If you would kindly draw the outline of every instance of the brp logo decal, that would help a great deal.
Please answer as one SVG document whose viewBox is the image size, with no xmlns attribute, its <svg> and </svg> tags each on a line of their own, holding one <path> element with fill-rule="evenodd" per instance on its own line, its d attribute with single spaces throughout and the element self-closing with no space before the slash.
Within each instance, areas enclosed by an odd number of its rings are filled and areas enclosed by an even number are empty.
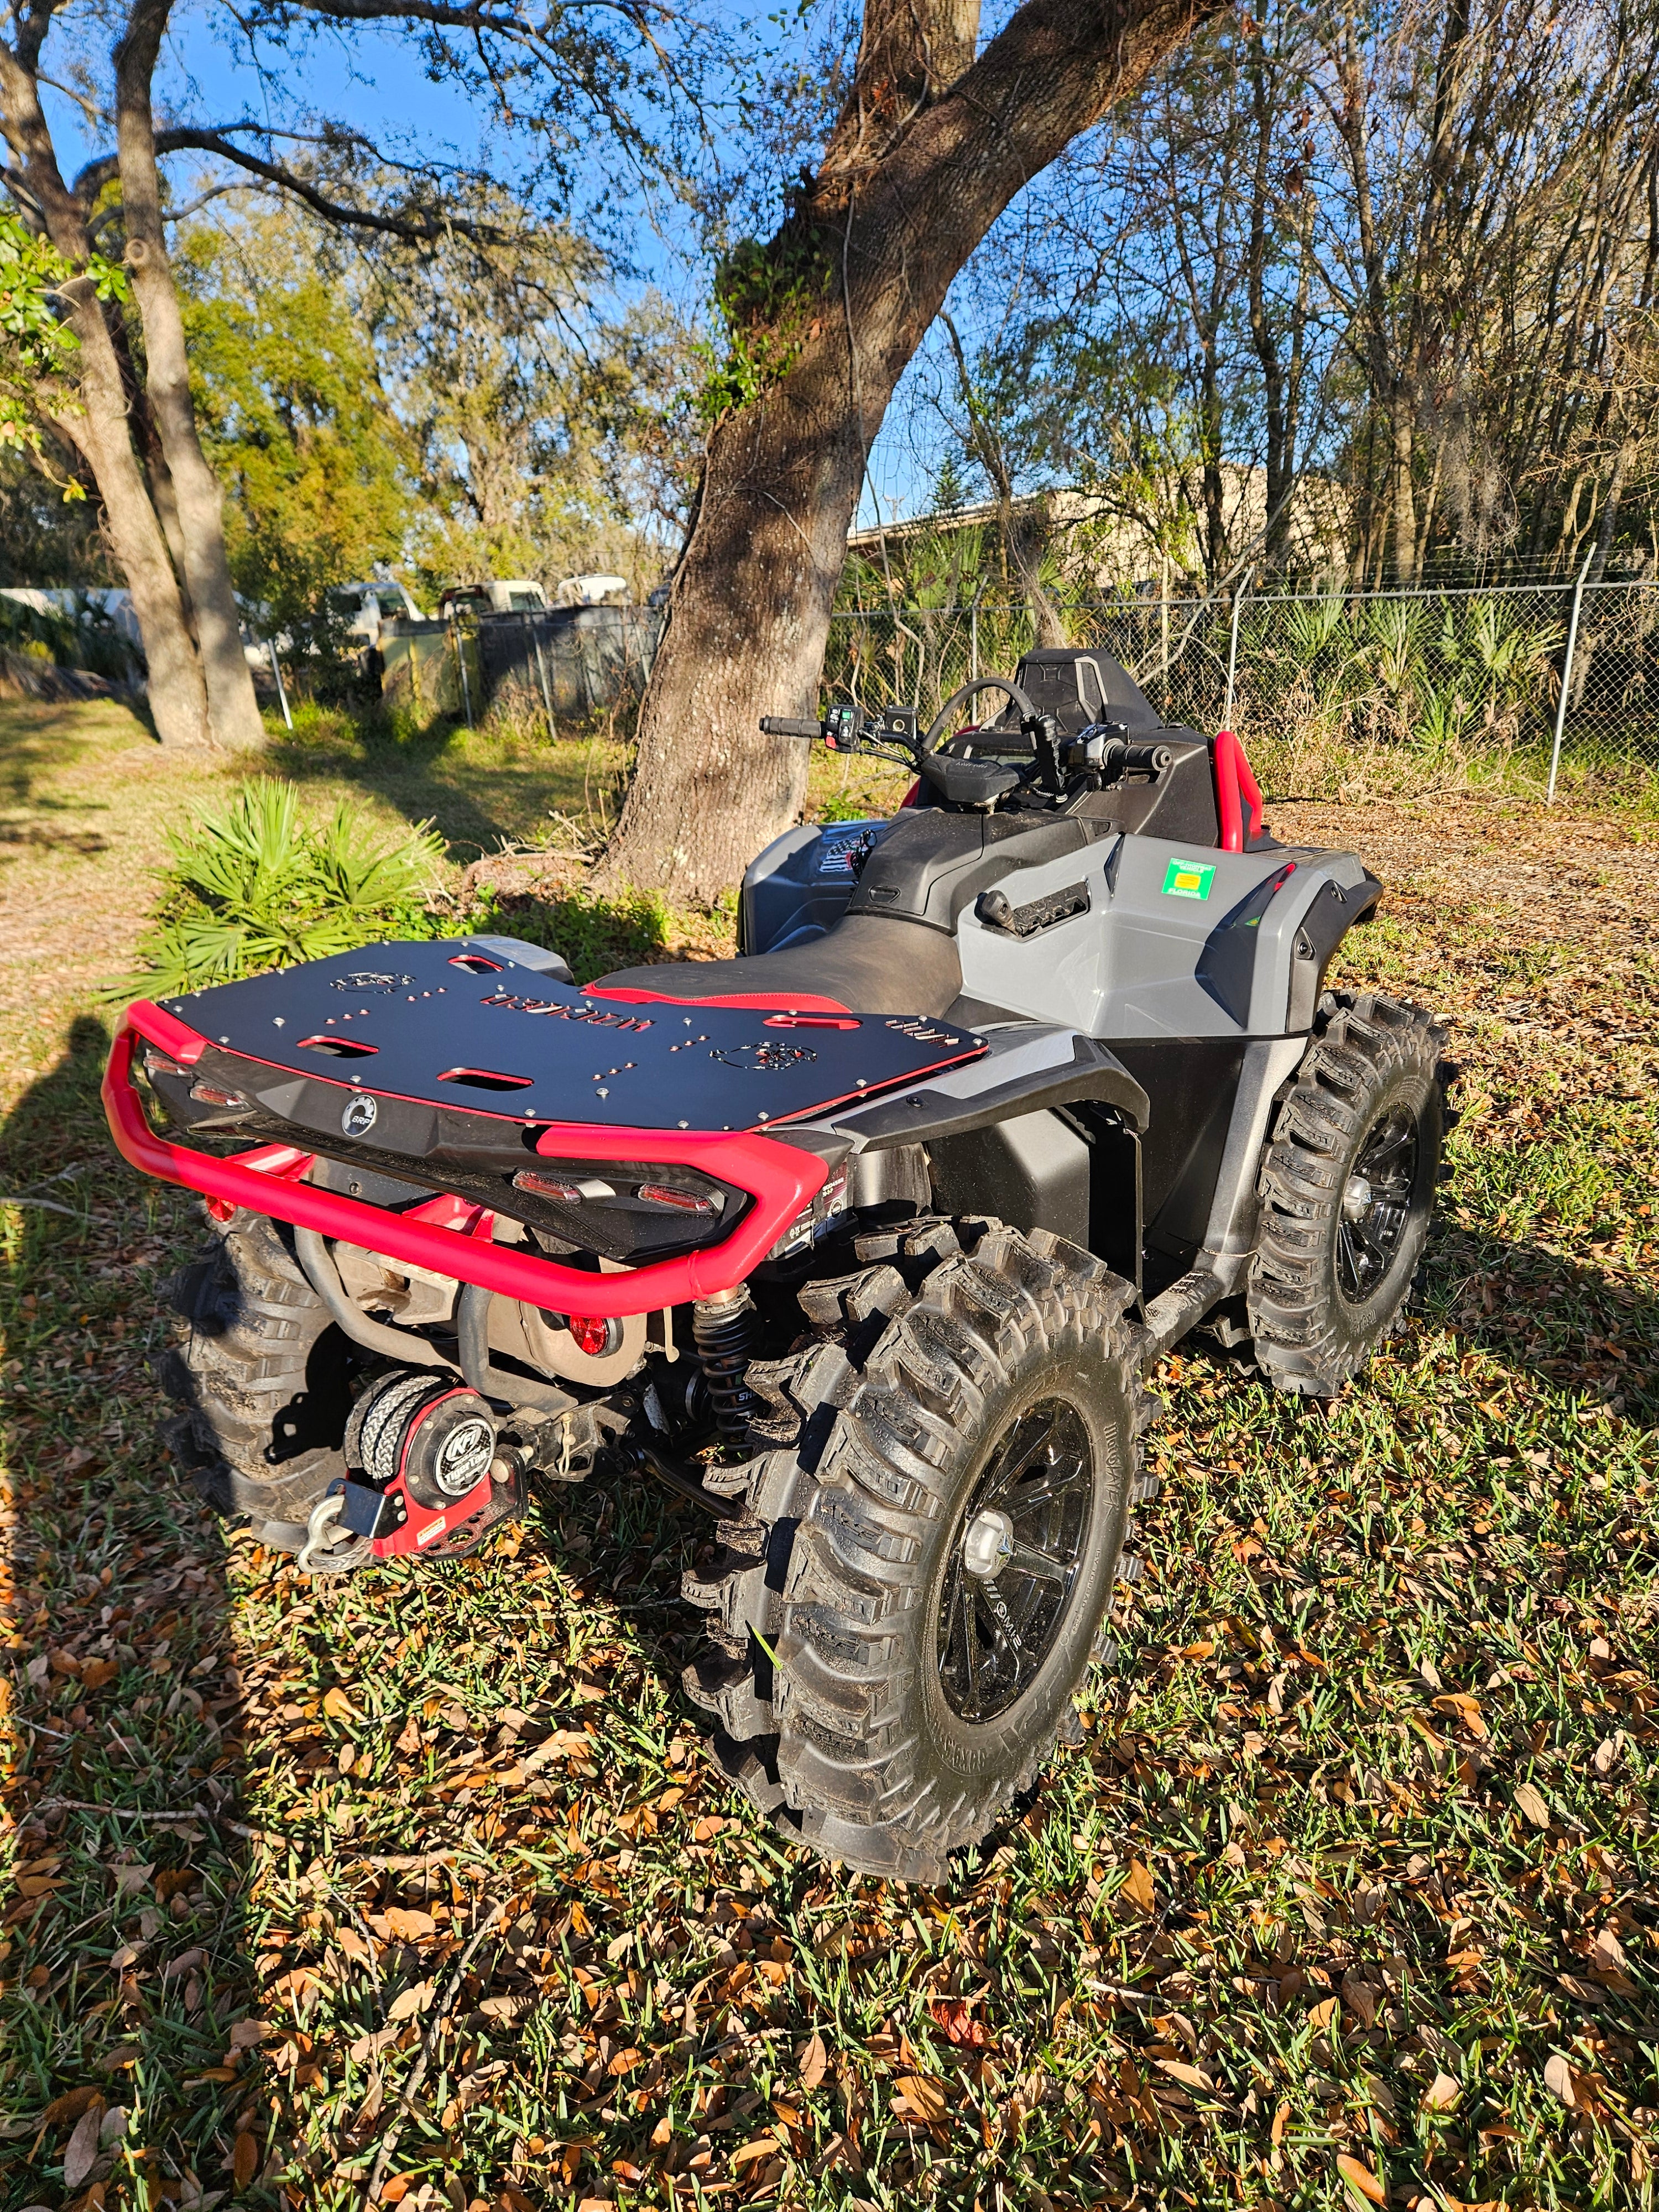
<svg viewBox="0 0 1659 2212">
<path fill-rule="evenodd" d="M 373 993 L 388 994 L 411 986 L 416 980 L 410 975 L 377 971 L 356 971 L 334 978 L 331 986 L 336 990 L 356 994 Z"/>
<path fill-rule="evenodd" d="M 342 1114 L 341 1125 L 343 1133 L 349 1136 L 360 1137 L 367 1134 L 374 1126 L 378 1117 L 378 1106 L 376 1099 L 371 1096 L 359 1095 L 349 1101 Z"/>
<path fill-rule="evenodd" d="M 732 1067 L 756 1072 L 780 1072 L 815 1060 L 817 1055 L 813 1049 L 802 1046 L 769 1042 L 710 1050 L 712 1058 Z"/>
</svg>

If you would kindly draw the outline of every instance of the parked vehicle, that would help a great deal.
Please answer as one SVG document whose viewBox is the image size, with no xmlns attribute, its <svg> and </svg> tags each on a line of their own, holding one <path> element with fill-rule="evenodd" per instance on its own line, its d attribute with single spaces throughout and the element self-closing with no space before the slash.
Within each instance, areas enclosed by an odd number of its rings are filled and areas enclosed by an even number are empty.
<svg viewBox="0 0 1659 2212">
<path fill-rule="evenodd" d="M 554 589 L 551 604 L 557 608 L 605 606 L 625 607 L 631 603 L 631 593 L 626 579 L 610 574 L 584 574 L 564 578 Z"/>
<path fill-rule="evenodd" d="M 541 585 L 532 579 L 508 579 L 482 583 L 450 585 L 440 594 L 439 611 L 441 618 L 451 619 L 460 611 L 505 613 L 544 610 L 549 604 Z"/>
<path fill-rule="evenodd" d="M 422 611 L 407 588 L 393 580 L 374 580 L 330 588 L 327 600 L 347 618 L 349 635 L 363 651 L 380 648 L 382 629 L 391 622 L 424 620 Z"/>
<path fill-rule="evenodd" d="M 1382 888 L 1351 853 L 1276 843 L 1237 740 L 1168 728 L 1105 655 L 1047 650 L 954 693 L 924 734 L 908 712 L 762 726 L 910 764 L 917 781 L 895 817 L 791 830 L 747 871 L 735 959 L 623 970 L 578 989 L 559 954 L 501 937 L 378 946 L 126 1012 L 105 1083 L 115 1142 L 135 1165 L 204 1193 L 215 1233 L 173 1291 L 189 1331 L 172 1361 L 175 1445 L 204 1495 L 323 1575 L 464 1552 L 526 1504 L 526 1484 L 657 1479 L 710 1515 L 718 1541 L 684 1583 L 709 1636 L 686 1680 L 722 1769 L 792 1837 L 862 1869 L 933 1882 L 1035 1778 L 1070 1712 L 1119 1581 L 1139 1572 L 1135 1516 L 1158 1487 L 1140 1468 L 1150 1364 L 1200 1324 L 1285 1390 L 1325 1399 L 1344 1388 L 1400 1314 L 1426 1238 L 1444 1127 L 1442 1034 L 1426 1013 L 1374 992 L 1327 991 L 1326 964 Z"/>
</svg>

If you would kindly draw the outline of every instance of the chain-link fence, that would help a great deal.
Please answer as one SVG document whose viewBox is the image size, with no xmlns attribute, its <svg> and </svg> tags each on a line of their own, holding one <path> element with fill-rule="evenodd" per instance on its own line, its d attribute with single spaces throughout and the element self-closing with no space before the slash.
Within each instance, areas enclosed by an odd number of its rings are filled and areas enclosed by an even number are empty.
<svg viewBox="0 0 1659 2212">
<path fill-rule="evenodd" d="M 384 700 L 424 720 L 440 713 L 478 720 L 492 711 L 543 721 L 556 733 L 561 721 L 580 720 L 643 690 L 661 634 L 663 616 L 656 608 L 600 606 L 466 615 L 452 621 L 402 621 L 386 625 L 380 636 L 380 692 Z"/>
<path fill-rule="evenodd" d="M 1167 723 L 1210 732 L 1229 721 L 1248 738 L 1302 754 L 1364 747 L 1509 769 L 1547 788 L 1659 769 L 1659 583 L 1586 583 L 1582 577 L 1562 583 L 1297 594 L 1269 592 L 1203 599 L 1125 598 L 1070 606 L 1064 617 L 1069 642 L 1109 652 L 1126 667 Z M 982 605 L 839 613 L 832 618 L 822 682 L 826 697 L 852 696 L 866 705 L 916 704 L 930 715 L 956 686 L 979 674 L 1010 673 L 1036 635 L 1028 609 Z"/>
</svg>

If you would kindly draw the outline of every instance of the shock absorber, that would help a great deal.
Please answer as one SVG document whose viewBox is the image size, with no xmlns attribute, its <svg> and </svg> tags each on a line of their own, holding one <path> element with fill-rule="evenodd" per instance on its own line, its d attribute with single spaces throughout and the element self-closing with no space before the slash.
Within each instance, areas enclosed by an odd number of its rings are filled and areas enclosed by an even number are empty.
<svg viewBox="0 0 1659 2212">
<path fill-rule="evenodd" d="M 759 1319 L 746 1283 L 694 1303 L 692 1311 L 693 1334 L 719 1431 L 726 1441 L 741 1444 L 750 1417 L 758 1402 L 746 1383 L 747 1369 L 759 1340 Z"/>
</svg>

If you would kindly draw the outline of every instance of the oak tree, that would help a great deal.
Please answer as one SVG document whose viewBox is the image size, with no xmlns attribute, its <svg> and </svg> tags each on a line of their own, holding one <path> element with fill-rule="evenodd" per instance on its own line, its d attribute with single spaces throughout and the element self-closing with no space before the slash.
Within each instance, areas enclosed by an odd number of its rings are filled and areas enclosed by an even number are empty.
<svg viewBox="0 0 1659 2212">
<path fill-rule="evenodd" d="M 717 291 L 730 351 L 705 398 L 712 418 L 692 526 L 672 582 L 666 629 L 641 708 L 635 778 L 605 865 L 610 874 L 710 899 L 731 885 L 755 850 L 797 813 L 805 786 L 802 748 L 759 736 L 758 717 L 812 712 L 834 592 L 868 454 L 896 383 L 969 256 L 1015 196 L 1219 7 L 1221 0 L 1026 0 L 978 55 L 977 0 L 866 0 L 857 60 L 825 149 L 772 240 L 729 258 Z"/>
</svg>

